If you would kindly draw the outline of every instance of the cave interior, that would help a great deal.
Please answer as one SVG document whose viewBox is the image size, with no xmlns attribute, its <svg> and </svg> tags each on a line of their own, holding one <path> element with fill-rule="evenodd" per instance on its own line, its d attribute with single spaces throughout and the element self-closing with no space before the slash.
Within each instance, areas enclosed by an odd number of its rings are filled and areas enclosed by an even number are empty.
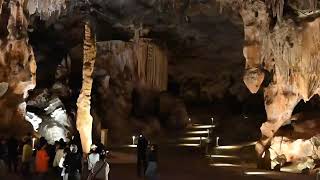
<svg viewBox="0 0 320 180">
<path fill-rule="evenodd" d="M 206 124 L 214 123 L 216 127 L 212 136 L 221 137 L 219 143 L 225 145 L 255 141 L 255 152 L 258 166 L 265 168 L 266 154 L 269 168 L 274 169 L 287 163 L 295 164 L 301 172 L 304 168 L 317 169 L 320 163 L 320 112 L 320 51 L 320 2 L 316 0 L 128 0 L 115 1 L 110 0 L 0 0 L 0 109 L 0 136 L 22 136 L 31 131 L 38 137 L 44 136 L 51 144 L 61 138 L 68 140 L 75 135 L 80 135 L 83 151 L 89 151 L 90 144 L 101 141 L 101 133 L 108 129 L 108 143 L 113 145 L 130 144 L 132 135 L 142 133 L 156 141 L 174 136 L 185 130 L 191 123 Z"/>
</svg>

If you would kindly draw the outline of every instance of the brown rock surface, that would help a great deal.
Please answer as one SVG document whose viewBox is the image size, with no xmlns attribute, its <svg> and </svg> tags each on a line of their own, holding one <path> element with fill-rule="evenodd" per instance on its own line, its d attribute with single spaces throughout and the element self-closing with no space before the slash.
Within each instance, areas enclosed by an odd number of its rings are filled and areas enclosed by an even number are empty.
<svg viewBox="0 0 320 180">
<path fill-rule="evenodd" d="M 36 84 L 36 64 L 32 48 L 28 42 L 27 30 L 28 22 L 22 8 L 23 1 L 10 1 L 7 4 L 2 6 L 2 10 L 1 17 L 8 20 L 7 26 L 3 20 L 0 25 L 7 28 L 8 33 L 2 34 L 0 52 L 0 81 L 2 84 L 2 94 L 0 98 L 0 108 L 3 110 L 0 112 L 1 124 L 1 130 L 8 130 L 8 128 L 21 128 L 20 134 L 31 130 L 29 125 L 24 119 L 26 106 L 24 100 L 28 95 L 28 91 L 34 88 Z"/>
<path fill-rule="evenodd" d="M 264 2 L 260 1 L 223 1 L 227 3 L 233 2 L 238 7 L 244 23 L 245 36 L 244 55 L 246 58 L 246 72 L 243 80 L 252 93 L 257 92 L 267 74 L 263 72 L 268 72 L 271 80 L 264 88 L 265 103 L 265 107 L 267 114 L 267 121 L 261 126 L 262 137 L 261 141 L 257 144 L 256 149 L 260 156 L 264 150 L 265 146 L 267 146 L 274 135 L 283 124 L 289 120 L 295 107 L 301 99 L 308 102 L 314 95 L 319 93 L 320 84 L 319 71 L 320 67 L 318 61 L 319 55 L 319 23 L 320 19 L 316 18 L 307 21 L 298 15 L 290 15 L 284 14 L 284 7 L 292 7 L 292 3 L 297 1 L 290 1 L 285 3 L 284 1 L 268 1 Z M 314 3 L 311 3 L 305 6 L 314 9 Z M 277 20 L 271 18 L 277 16 Z M 300 3 L 299 7 L 303 7 Z"/>
</svg>

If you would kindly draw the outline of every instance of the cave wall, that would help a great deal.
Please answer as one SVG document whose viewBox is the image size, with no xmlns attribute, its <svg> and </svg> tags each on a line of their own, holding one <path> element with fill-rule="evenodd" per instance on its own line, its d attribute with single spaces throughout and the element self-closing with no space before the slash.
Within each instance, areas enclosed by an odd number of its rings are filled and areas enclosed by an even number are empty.
<svg viewBox="0 0 320 180">
<path fill-rule="evenodd" d="M 28 95 L 28 91 L 34 88 L 36 84 L 36 64 L 35 59 L 31 45 L 28 42 L 28 37 L 27 33 L 28 21 L 22 6 L 24 1 L 10 1 L 7 3 L 2 5 L 1 18 L 1 25 L 3 28 L 7 28 L 7 31 L 2 32 L 1 36 L 0 59 L 0 82 L 3 84 L 1 88 L 5 88 L 0 99 L 0 108 L 3 110 L 0 112 L 1 126 L 2 132 L 8 132 L 5 130 L 14 129 L 21 129 L 21 131 L 14 133 L 24 133 L 32 130 L 31 126 L 24 120 L 26 104 L 24 100 Z"/>
<path fill-rule="evenodd" d="M 244 78 L 245 84 L 252 93 L 257 93 L 262 86 L 264 93 L 265 108 L 267 115 L 267 120 L 261 127 L 262 138 L 256 145 L 257 153 L 261 156 L 268 147 L 274 135 L 282 125 L 290 120 L 293 110 L 300 100 L 309 101 L 315 94 L 319 94 L 319 65 L 318 61 L 319 55 L 319 18 L 313 17 L 306 18 L 292 12 L 292 4 L 296 1 L 236 1 L 223 1 L 223 3 L 227 3 L 234 2 L 233 6 L 238 8 L 244 22 L 245 40 L 243 52 L 246 59 L 246 64 Z M 314 2 L 308 5 L 304 4 L 311 11 L 316 7 Z M 300 3 L 299 7 L 303 7 Z"/>
<path fill-rule="evenodd" d="M 169 95 L 163 92 L 167 89 L 167 82 L 168 51 L 164 45 L 155 40 L 140 37 L 129 42 L 117 40 L 97 42 L 97 58 L 94 73 L 94 81 L 92 97 L 93 108 L 92 112 L 94 119 L 93 133 L 96 138 L 99 133 L 99 126 L 109 129 L 112 135 L 111 139 L 118 143 L 130 136 L 135 132 L 143 132 L 149 135 L 155 134 L 159 132 L 162 126 L 174 128 L 179 128 L 184 127 L 187 123 L 187 112 L 183 102 L 177 98 Z M 78 46 L 71 50 L 70 53 L 73 67 L 82 60 L 79 56 L 82 47 Z M 172 108 L 167 111 L 164 107 L 169 104 Z"/>
</svg>

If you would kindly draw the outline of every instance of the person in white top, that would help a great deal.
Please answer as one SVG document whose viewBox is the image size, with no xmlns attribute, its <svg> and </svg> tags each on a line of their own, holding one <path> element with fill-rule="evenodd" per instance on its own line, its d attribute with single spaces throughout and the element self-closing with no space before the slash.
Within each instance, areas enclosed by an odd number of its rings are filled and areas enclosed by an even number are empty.
<svg viewBox="0 0 320 180">
<path fill-rule="evenodd" d="M 96 163 L 89 176 L 88 180 L 106 180 L 110 179 L 108 178 L 110 170 L 110 167 L 107 161 L 107 159 L 106 157 L 108 153 L 108 151 L 103 151 L 100 156 L 100 160 Z"/>
<path fill-rule="evenodd" d="M 64 156 L 64 148 L 62 144 L 60 143 L 59 142 L 56 148 L 56 154 L 53 162 L 53 166 L 57 171 L 57 173 L 60 177 L 62 169 L 59 165 L 59 164 L 61 160 Z"/>
<path fill-rule="evenodd" d="M 98 152 L 97 151 L 97 147 L 94 143 L 93 145 L 92 143 L 90 153 L 88 157 L 88 170 L 91 171 L 94 167 L 96 163 L 100 160 L 100 156 Z"/>
</svg>

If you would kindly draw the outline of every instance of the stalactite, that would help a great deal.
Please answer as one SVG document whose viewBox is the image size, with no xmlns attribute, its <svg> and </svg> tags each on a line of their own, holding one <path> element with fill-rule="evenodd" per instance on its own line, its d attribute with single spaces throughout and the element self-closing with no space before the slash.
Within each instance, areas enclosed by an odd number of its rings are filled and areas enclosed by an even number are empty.
<svg viewBox="0 0 320 180">
<path fill-rule="evenodd" d="M 77 108 L 78 106 L 77 115 L 77 128 L 80 134 L 82 144 L 83 152 L 85 153 L 89 153 L 92 142 L 92 125 L 93 119 L 90 113 L 91 95 L 92 84 L 93 80 L 92 75 L 94 68 L 95 61 L 96 57 L 96 41 L 90 26 L 87 22 L 85 25 L 85 32 L 83 52 L 83 77 L 82 88 L 79 96 L 77 102 Z"/>
<path fill-rule="evenodd" d="M 3 0 L 0 0 L 0 15 L 2 12 Z"/>
<path fill-rule="evenodd" d="M 167 88 L 167 78 L 168 74 L 167 69 L 168 64 L 167 53 L 164 48 L 162 48 L 158 45 L 154 44 L 151 39 L 144 38 L 140 38 L 136 40 L 135 41 L 134 45 L 137 58 L 138 74 L 139 79 L 146 83 L 149 86 L 159 91 L 165 91 Z"/>
<path fill-rule="evenodd" d="M 34 14 L 37 13 L 40 15 L 41 19 L 46 20 L 50 17 L 55 14 L 58 16 L 65 10 L 66 10 L 66 6 L 67 0 L 29 0 L 27 6 L 27 8 L 30 14 Z"/>
</svg>

